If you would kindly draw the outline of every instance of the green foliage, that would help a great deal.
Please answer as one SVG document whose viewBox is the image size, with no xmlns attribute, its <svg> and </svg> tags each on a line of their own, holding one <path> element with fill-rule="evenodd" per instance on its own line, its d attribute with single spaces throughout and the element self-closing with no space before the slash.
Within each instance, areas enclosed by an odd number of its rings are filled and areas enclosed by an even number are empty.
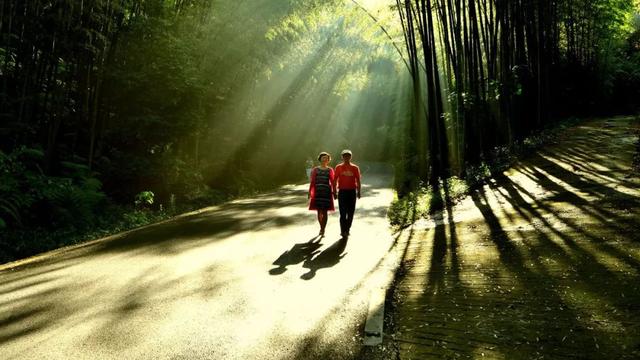
<svg viewBox="0 0 640 360">
<path fill-rule="evenodd" d="M 4 198 L 0 199 L 0 219 L 4 218 L 9 219 L 15 222 L 16 224 L 21 225 L 21 218 L 19 208 L 24 205 L 22 202 L 23 198 L 18 195 L 12 194 Z M 2 224 L 2 228 L 6 227 L 6 223 L 3 219 Z"/>
<path fill-rule="evenodd" d="M 140 210 L 136 210 L 132 212 L 128 212 L 123 214 L 123 219 L 124 227 L 129 227 L 133 228 L 148 224 L 150 221 L 150 212 Z"/>
<path fill-rule="evenodd" d="M 138 193 L 135 197 L 135 203 L 136 207 L 147 207 L 153 205 L 154 201 L 155 194 L 151 191 L 145 191 Z"/>
<path fill-rule="evenodd" d="M 40 164 L 43 157 L 42 150 L 21 147 L 8 154 L 0 152 L 0 217 L 5 232 L 12 232 L 18 239 L 9 246 L 19 253 L 24 253 L 24 248 L 29 247 L 29 240 L 38 241 L 37 237 L 15 235 L 31 231 L 41 232 L 56 231 L 67 232 L 71 229 L 86 229 L 96 224 L 96 218 L 101 208 L 106 204 L 107 198 L 101 191 L 101 182 L 90 174 L 84 165 L 68 163 L 62 168 L 64 177 L 45 175 L 41 170 Z M 37 249 L 42 245 L 31 244 Z"/>
<path fill-rule="evenodd" d="M 431 198 L 432 198 L 430 190 L 426 187 L 420 187 L 419 189 L 409 192 L 404 196 L 396 199 L 391 204 L 387 214 L 391 225 L 397 228 L 403 228 L 413 223 L 419 219 L 425 217 L 429 214 Z"/>
<path fill-rule="evenodd" d="M 27 165 L 21 160 L 23 153 L 28 155 L 38 151 L 27 149 L 23 147 L 9 154 L 0 151 L 0 217 L 6 227 L 19 226 L 23 226 L 23 220 L 29 208 L 38 200 L 28 183 L 37 181 L 37 174 L 27 168 Z"/>
<path fill-rule="evenodd" d="M 425 185 L 424 184 L 402 197 L 396 197 L 392 203 L 388 212 L 388 217 L 391 225 L 399 229 L 403 228 L 410 225 L 421 218 L 426 218 L 436 211 L 442 210 L 447 203 L 453 204 L 466 196 L 469 191 L 469 186 L 466 181 L 455 176 L 444 181 L 440 181 L 438 188 L 438 193 L 435 193 L 433 187 Z"/>
<path fill-rule="evenodd" d="M 470 189 L 468 182 L 464 179 L 459 178 L 455 176 L 447 179 L 447 192 L 448 192 L 447 196 L 449 200 L 455 203 L 465 197 L 468 193 Z"/>
<path fill-rule="evenodd" d="M 68 244 L 80 230 L 84 231 L 98 224 L 97 220 L 101 209 L 108 203 L 105 194 L 101 192 L 101 182 L 90 174 L 87 167 L 79 164 L 68 163 L 62 166 L 60 176 L 45 175 L 40 168 L 45 154 L 39 149 L 20 147 L 8 154 L 0 151 L 0 228 L 2 232 L 0 238 L 0 260 L 7 261 L 54 248 L 62 244 Z"/>
<path fill-rule="evenodd" d="M 475 188 L 479 186 L 483 185 L 485 180 L 491 177 L 491 168 L 486 162 L 482 162 L 476 165 L 468 165 L 465 170 L 465 175 L 464 177 L 468 183 L 470 188 Z"/>
</svg>

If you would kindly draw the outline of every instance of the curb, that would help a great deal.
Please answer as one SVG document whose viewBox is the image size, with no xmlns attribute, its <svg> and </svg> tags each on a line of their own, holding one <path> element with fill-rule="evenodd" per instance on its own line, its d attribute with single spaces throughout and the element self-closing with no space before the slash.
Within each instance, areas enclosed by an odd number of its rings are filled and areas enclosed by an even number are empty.
<svg viewBox="0 0 640 360">
<path fill-rule="evenodd" d="M 399 269 L 410 240 L 411 236 L 405 236 L 405 231 L 404 229 L 395 234 L 395 240 L 387 255 L 381 261 L 374 282 L 374 287 L 371 291 L 369 298 L 368 308 L 364 331 L 364 339 L 363 344 L 366 346 L 374 346 L 379 345 L 383 342 L 384 328 L 384 310 L 388 291 L 394 283 L 398 269 Z"/>
</svg>

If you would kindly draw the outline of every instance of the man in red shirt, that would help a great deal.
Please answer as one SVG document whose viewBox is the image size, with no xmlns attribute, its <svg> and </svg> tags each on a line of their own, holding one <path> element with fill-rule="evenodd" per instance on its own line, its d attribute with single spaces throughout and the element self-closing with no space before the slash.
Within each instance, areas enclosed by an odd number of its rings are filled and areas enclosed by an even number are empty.
<svg viewBox="0 0 640 360">
<path fill-rule="evenodd" d="M 341 233 L 342 237 L 348 237 L 355 210 L 356 198 L 360 200 L 361 190 L 361 176 L 359 167 L 351 162 L 352 152 L 346 149 L 341 152 L 343 162 L 335 167 L 335 180 L 333 183 L 334 197 L 338 199 L 339 205 Z"/>
</svg>

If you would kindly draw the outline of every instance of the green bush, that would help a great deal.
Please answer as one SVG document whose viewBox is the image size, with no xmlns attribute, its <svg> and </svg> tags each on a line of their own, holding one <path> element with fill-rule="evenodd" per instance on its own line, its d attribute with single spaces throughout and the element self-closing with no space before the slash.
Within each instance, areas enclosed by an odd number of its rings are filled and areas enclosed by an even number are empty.
<svg viewBox="0 0 640 360">
<path fill-rule="evenodd" d="M 389 220 L 392 226 L 402 228 L 411 224 L 419 219 L 427 216 L 429 212 L 432 192 L 431 193 L 429 188 L 423 187 L 408 193 L 404 196 L 394 200 L 389 208 L 388 215 Z"/>
<path fill-rule="evenodd" d="M 144 191 L 139 193 L 135 196 L 135 200 L 134 202 L 137 208 L 138 207 L 148 207 L 152 205 L 153 205 L 154 201 L 155 194 L 151 191 Z"/>
<path fill-rule="evenodd" d="M 27 169 L 26 165 L 21 159 L 22 155 L 31 155 L 38 152 L 36 151 L 22 147 L 9 154 L 0 151 L 0 217 L 5 227 L 10 228 L 23 226 L 25 216 L 29 210 L 37 200 L 37 195 L 30 184 L 39 180 L 37 173 Z"/>
<path fill-rule="evenodd" d="M 101 211 L 108 203 L 106 195 L 101 191 L 102 184 L 85 165 L 71 162 L 62 162 L 56 176 L 48 175 L 41 170 L 41 165 L 44 158 L 43 152 L 39 149 L 20 147 L 7 154 L 0 151 L 0 230 L 0 258 L 7 260 L 31 255 L 67 244 L 80 232 L 86 232 L 98 224 Z"/>
<path fill-rule="evenodd" d="M 41 150 L 21 147 L 8 154 L 0 153 L 0 216 L 6 228 L 13 229 L 25 227 L 41 226 L 45 228 L 54 229 L 69 227 L 81 228 L 93 225 L 97 213 L 107 200 L 106 196 L 101 190 L 102 183 L 90 174 L 89 170 L 85 165 L 66 162 L 61 163 L 61 176 L 51 176 L 43 174 L 40 164 L 44 156 Z"/>
<path fill-rule="evenodd" d="M 491 176 L 491 168 L 486 162 L 482 162 L 477 165 L 467 165 L 464 179 L 470 188 L 475 188 L 484 184 L 485 180 Z"/>
<path fill-rule="evenodd" d="M 469 187 L 465 181 L 457 177 L 451 177 L 445 181 L 441 181 L 438 188 L 440 193 L 434 193 L 433 187 L 422 184 L 417 190 L 409 192 L 405 197 L 397 197 L 392 203 L 388 212 L 388 217 L 391 224 L 395 227 L 402 228 L 411 224 L 421 218 L 425 218 L 434 212 L 443 209 L 447 201 L 454 203 L 465 197 L 468 193 Z"/>
</svg>

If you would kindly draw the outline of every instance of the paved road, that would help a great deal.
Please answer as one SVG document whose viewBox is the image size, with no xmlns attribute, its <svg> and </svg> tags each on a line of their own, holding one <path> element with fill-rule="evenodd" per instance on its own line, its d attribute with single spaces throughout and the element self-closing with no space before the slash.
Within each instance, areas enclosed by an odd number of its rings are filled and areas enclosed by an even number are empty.
<svg viewBox="0 0 640 360">
<path fill-rule="evenodd" d="M 337 212 L 330 217 L 326 237 L 318 239 L 315 214 L 306 210 L 306 185 L 284 187 L 278 191 L 206 209 L 174 220 L 105 239 L 77 248 L 44 256 L 24 264 L 0 267 L 0 354 L 2 359 L 141 359 L 301 359 L 346 358 L 360 352 L 370 289 L 376 285 L 374 269 L 393 244 L 385 215 L 393 194 L 391 190 L 391 171 L 365 174 L 365 186 L 348 243 L 340 242 Z"/>
</svg>

